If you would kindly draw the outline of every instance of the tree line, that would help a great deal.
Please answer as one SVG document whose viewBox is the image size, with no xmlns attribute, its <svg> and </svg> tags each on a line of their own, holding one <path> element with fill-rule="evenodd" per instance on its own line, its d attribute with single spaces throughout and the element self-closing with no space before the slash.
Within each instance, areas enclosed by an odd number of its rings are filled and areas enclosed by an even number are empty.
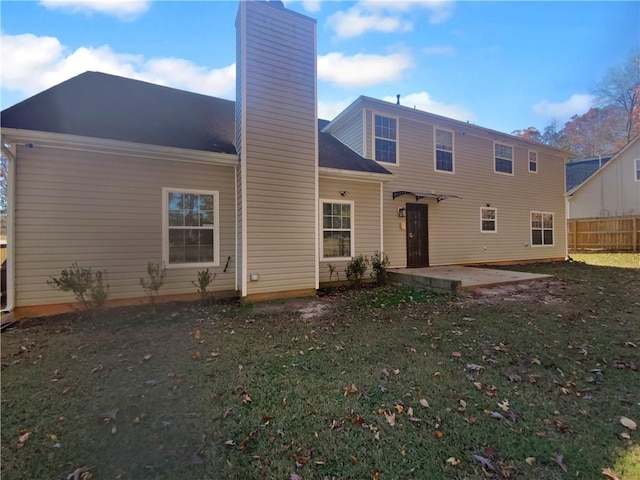
<svg viewBox="0 0 640 480">
<path fill-rule="evenodd" d="M 572 116 L 562 127 L 556 119 L 545 127 L 541 133 L 535 126 L 513 131 L 512 134 L 526 139 L 546 144 L 570 151 L 581 157 L 597 156 L 599 154 L 615 153 L 631 141 L 640 131 L 640 49 L 630 54 L 625 62 L 608 70 L 601 80 L 594 85 L 591 92 L 595 98 L 594 104 L 585 114 Z"/>
</svg>

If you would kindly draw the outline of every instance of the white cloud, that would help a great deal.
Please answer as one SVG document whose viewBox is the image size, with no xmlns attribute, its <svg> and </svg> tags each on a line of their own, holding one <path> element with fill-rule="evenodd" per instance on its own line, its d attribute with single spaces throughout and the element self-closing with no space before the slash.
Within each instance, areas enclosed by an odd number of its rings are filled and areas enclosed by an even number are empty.
<svg viewBox="0 0 640 480">
<path fill-rule="evenodd" d="M 562 102 L 549 102 L 548 100 L 544 100 L 538 103 L 533 106 L 534 113 L 545 118 L 567 119 L 574 115 L 579 115 L 584 113 L 590 109 L 596 99 L 593 95 L 585 94 L 573 94 L 570 98 Z"/>
<path fill-rule="evenodd" d="M 302 3 L 303 3 L 303 7 L 306 11 L 311 12 L 319 12 L 321 9 L 321 0 L 303 0 Z"/>
<path fill-rule="evenodd" d="M 412 60 L 409 55 L 401 53 L 387 55 L 365 54 L 358 54 L 351 56 L 346 56 L 341 53 L 334 52 L 318 57 L 318 79 L 346 87 L 358 87 L 369 86 L 398 80 L 406 69 L 412 67 Z"/>
<path fill-rule="evenodd" d="M 348 100 L 327 102 L 327 101 L 318 100 L 318 118 L 328 120 L 332 120 L 348 106 L 352 103 L 353 99 Z"/>
<path fill-rule="evenodd" d="M 443 56 L 452 56 L 456 53 L 454 47 L 450 45 L 434 45 L 432 46 L 426 47 L 422 50 L 426 55 Z"/>
<path fill-rule="evenodd" d="M 113 15 L 123 20 L 130 20 L 147 11 L 150 4 L 150 0 L 41 0 L 40 4 L 49 9 L 58 9 L 68 11 L 72 13 L 81 13 L 88 14 L 97 13 Z"/>
<path fill-rule="evenodd" d="M 427 10 L 429 15 L 429 23 L 434 24 L 443 23 L 453 15 L 454 5 L 453 1 L 447 0 L 424 0 L 402 1 L 364 0 L 345 11 L 338 11 L 327 19 L 328 26 L 333 29 L 338 37 L 346 39 L 359 36 L 370 31 L 384 32 L 386 33 L 408 31 L 413 30 L 413 23 L 408 16 L 417 10 Z"/>
<path fill-rule="evenodd" d="M 232 98 L 235 91 L 235 64 L 218 69 L 209 69 L 187 60 L 175 58 L 158 58 L 146 59 L 141 55 L 114 52 L 108 45 L 97 48 L 81 47 L 71 52 L 54 37 L 38 37 L 32 34 L 10 35 L 3 34 L 1 40 L 1 62 L 3 66 L 1 74 L 1 88 L 27 95 L 32 95 L 86 71 L 98 71 L 151 82 L 204 94 Z"/>
<path fill-rule="evenodd" d="M 476 116 L 469 110 L 462 106 L 453 104 L 449 105 L 435 101 L 431 97 L 428 93 L 424 91 L 401 96 L 400 101 L 401 105 L 454 119 L 473 122 Z M 388 96 L 382 99 L 385 101 L 396 103 L 397 99 L 395 96 Z"/>
</svg>

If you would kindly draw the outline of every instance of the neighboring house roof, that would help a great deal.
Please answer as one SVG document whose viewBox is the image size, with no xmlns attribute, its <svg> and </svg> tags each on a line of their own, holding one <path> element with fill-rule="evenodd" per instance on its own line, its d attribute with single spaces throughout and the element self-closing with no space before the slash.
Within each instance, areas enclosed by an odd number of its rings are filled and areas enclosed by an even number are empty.
<svg viewBox="0 0 640 480">
<path fill-rule="evenodd" d="M 614 155 L 612 154 L 609 154 L 596 157 L 590 157 L 576 160 L 566 163 L 566 191 L 569 192 L 576 187 L 583 183 L 601 167 L 607 163 Z"/>
<path fill-rule="evenodd" d="M 570 197 L 572 195 L 590 180 L 596 177 L 596 172 L 599 173 L 606 169 L 611 165 L 615 164 L 618 158 L 620 157 L 628 150 L 635 148 L 640 152 L 640 134 L 638 134 L 625 146 L 616 153 L 608 156 L 606 163 L 603 163 L 601 167 L 597 169 L 582 182 L 570 189 L 567 189 L 567 193 Z"/>
<path fill-rule="evenodd" d="M 65 134 L 227 154 L 237 154 L 235 146 L 235 102 L 99 72 L 85 72 L 2 111 L 1 123 L 3 128 L 9 128 Z M 328 133 L 319 133 L 319 167 L 368 173 L 391 174 L 387 170 L 373 161 L 362 157 Z M 319 121 L 319 129 L 325 126 L 327 121 Z"/>
</svg>

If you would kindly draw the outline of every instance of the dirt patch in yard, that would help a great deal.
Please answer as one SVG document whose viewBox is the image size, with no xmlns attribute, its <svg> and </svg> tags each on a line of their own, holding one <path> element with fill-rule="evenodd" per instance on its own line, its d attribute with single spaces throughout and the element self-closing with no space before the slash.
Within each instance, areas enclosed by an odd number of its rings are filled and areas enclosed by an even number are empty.
<svg viewBox="0 0 640 480">
<path fill-rule="evenodd" d="M 566 281 L 555 278 L 549 278 L 547 279 L 535 280 L 526 282 L 498 285 L 494 286 L 480 287 L 470 291 L 462 291 L 459 295 L 459 302 L 462 306 L 479 305 L 494 305 L 501 302 L 534 301 L 540 302 L 545 304 L 560 303 L 565 301 L 563 298 L 569 287 Z"/>
</svg>

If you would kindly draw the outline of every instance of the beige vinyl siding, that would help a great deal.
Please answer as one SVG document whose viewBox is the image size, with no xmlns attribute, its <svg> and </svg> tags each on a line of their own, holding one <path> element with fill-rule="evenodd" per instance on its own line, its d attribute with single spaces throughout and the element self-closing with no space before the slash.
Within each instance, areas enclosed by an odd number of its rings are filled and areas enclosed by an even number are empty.
<svg viewBox="0 0 640 480">
<path fill-rule="evenodd" d="M 357 111 L 345 119 L 340 129 L 332 130 L 331 134 L 343 143 L 362 156 L 366 155 L 363 142 L 364 138 L 363 132 L 364 126 L 362 111 Z"/>
<path fill-rule="evenodd" d="M 18 147 L 16 201 L 16 307 L 71 302 L 73 297 L 55 290 L 46 284 L 47 279 L 60 274 L 61 270 L 76 262 L 81 266 L 107 270 L 111 298 L 132 298 L 144 295 L 138 280 L 146 274 L 146 262 L 162 263 L 162 187 L 220 191 L 220 267 L 210 269 L 217 274 L 212 290 L 233 290 L 235 286 L 235 205 L 234 168 L 192 163 L 163 161 L 114 155 L 36 147 L 31 149 Z M 197 268 L 170 268 L 160 294 L 195 293 L 191 281 L 196 279 Z M 228 257 L 232 257 L 227 272 L 223 272 Z"/>
<path fill-rule="evenodd" d="M 321 177 L 319 182 L 320 200 L 318 208 L 320 213 L 322 208 L 322 200 L 339 202 L 347 200 L 354 202 L 352 215 L 355 221 L 352 230 L 355 240 L 353 257 L 361 254 L 370 256 L 376 251 L 381 251 L 380 212 L 380 184 L 376 182 L 355 181 Z M 320 282 L 329 282 L 329 272 L 328 263 L 336 266 L 336 272 L 340 274 L 340 280 L 345 280 L 344 268 L 349 261 L 325 259 L 320 261 Z M 319 228 L 318 246 L 322 250 L 322 228 Z M 346 191 L 347 195 L 342 197 L 339 192 Z M 338 277 L 334 274 L 332 281 L 336 281 Z M 320 223 L 323 217 L 320 215 Z"/>
<path fill-rule="evenodd" d="M 569 211 L 570 218 L 613 217 L 617 216 L 636 215 L 640 214 L 640 182 L 635 180 L 635 159 L 640 158 L 640 138 L 636 138 L 634 143 L 611 160 L 598 172 L 581 185 L 569 199 L 570 206 Z"/>
<path fill-rule="evenodd" d="M 565 253 L 565 211 L 563 195 L 564 161 L 559 152 L 536 146 L 538 153 L 538 175 L 528 173 L 528 152 L 530 145 L 517 139 L 497 134 L 493 138 L 484 131 L 476 132 L 473 127 L 444 121 L 434 126 L 454 131 L 454 152 L 455 174 L 434 171 L 433 121 L 419 112 L 410 112 L 400 118 L 398 125 L 399 166 L 389 166 L 396 177 L 384 186 L 384 246 L 393 267 L 406 266 L 406 232 L 403 228 L 404 220 L 397 216 L 398 207 L 417 202 L 414 197 L 402 196 L 392 201 L 392 192 L 399 190 L 458 195 L 461 199 L 451 198 L 438 203 L 433 199 L 422 199 L 417 203 L 428 204 L 429 254 L 430 265 L 441 265 L 458 263 L 476 263 L 564 257 Z M 554 246 L 531 247 L 530 211 L 554 212 Z M 494 139 L 514 147 L 514 175 L 494 174 Z M 497 233 L 484 233 L 480 232 L 480 207 L 488 205 L 498 210 Z M 366 141 L 371 142 L 372 120 L 372 109 L 366 109 Z M 385 114 L 385 110 L 376 105 L 375 111 Z M 398 115 L 398 110 L 389 110 L 389 115 Z"/>
<path fill-rule="evenodd" d="M 248 281 L 244 295 L 271 293 L 292 290 L 316 288 L 316 224 L 315 217 L 317 181 L 317 137 L 315 69 L 315 22 L 298 14 L 263 3 L 243 2 L 240 6 L 239 23 L 242 65 L 241 88 L 243 92 L 244 124 L 242 143 L 243 178 L 241 188 L 245 189 L 245 202 L 241 205 L 246 224 L 244 235 L 246 243 L 246 274 L 259 274 L 259 281 Z"/>
</svg>

